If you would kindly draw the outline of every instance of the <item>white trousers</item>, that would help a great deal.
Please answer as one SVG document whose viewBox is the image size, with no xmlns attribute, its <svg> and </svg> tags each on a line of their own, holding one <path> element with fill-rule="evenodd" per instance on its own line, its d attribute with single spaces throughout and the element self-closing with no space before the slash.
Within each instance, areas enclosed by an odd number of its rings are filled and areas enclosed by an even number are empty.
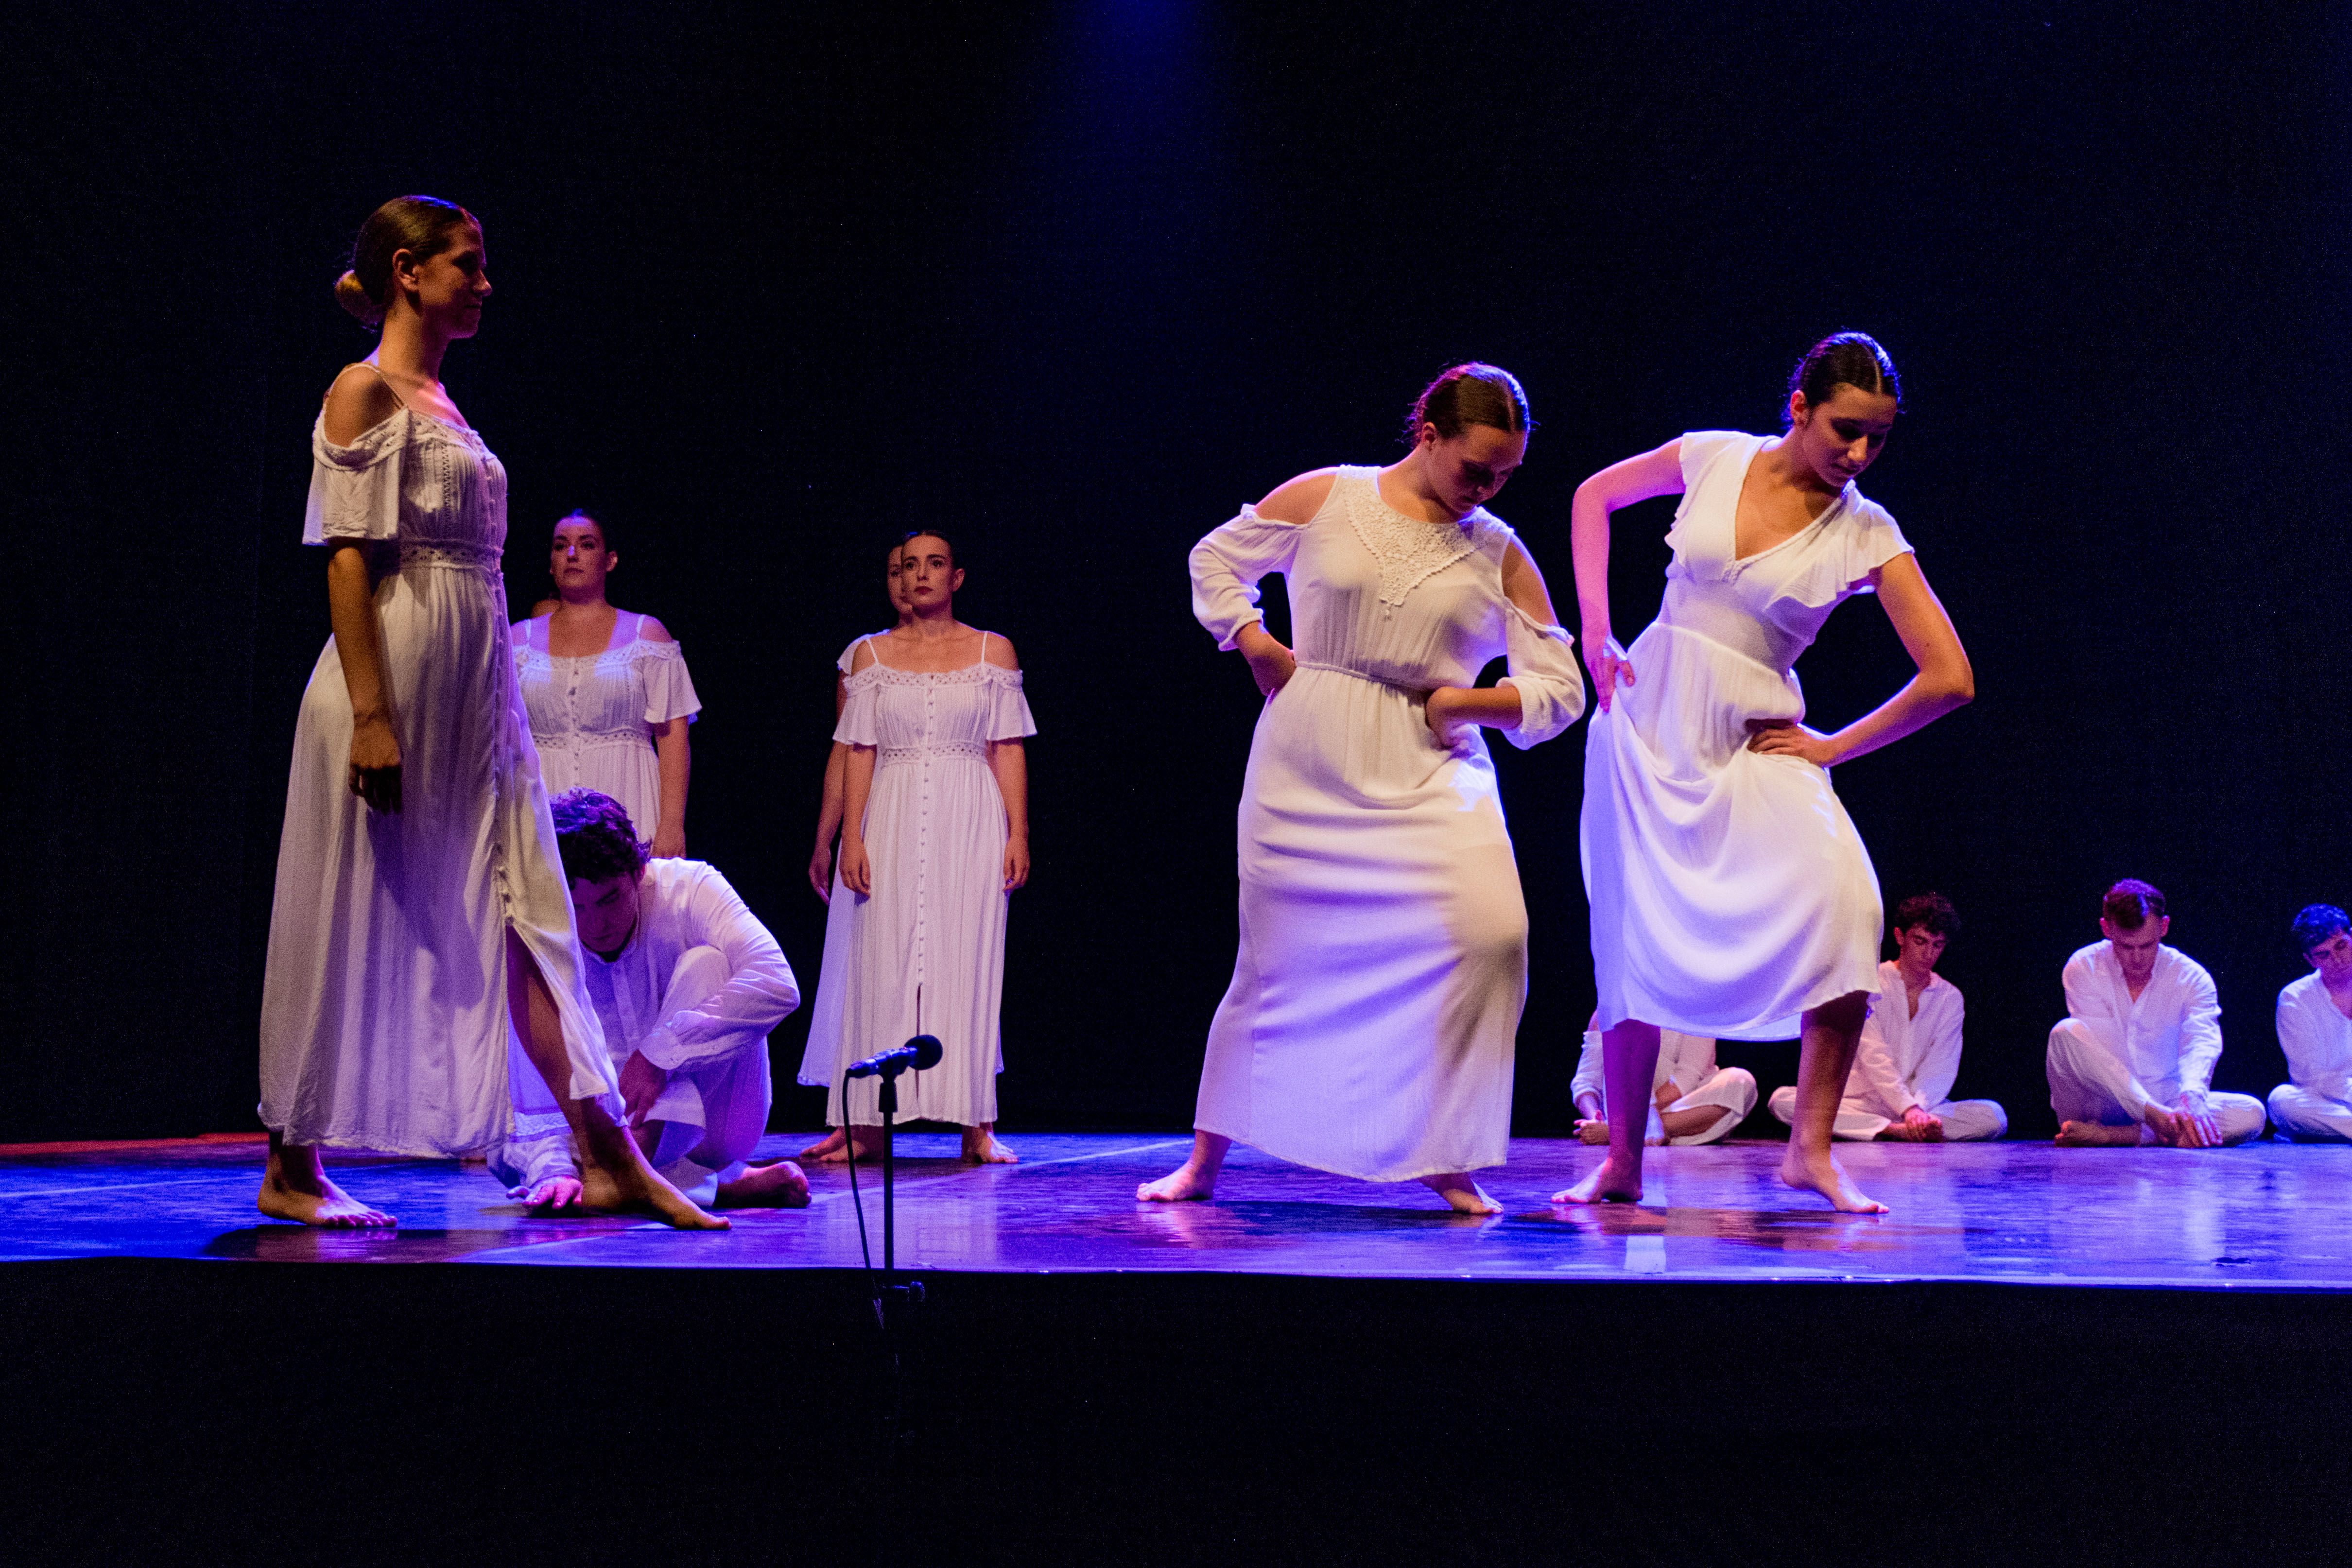
<svg viewBox="0 0 2352 1568">
<path fill-rule="evenodd" d="M 2143 1084 L 2126 1063 L 2101 1045 L 2084 1026 L 2070 1017 L 2053 1028 L 2045 1061 L 2053 1111 L 2058 1119 L 2115 1126 L 2139 1124 L 2141 1143 L 2153 1143 L 2154 1134 L 2145 1122 L 2146 1108 L 2152 1103 L 2170 1109 L 2179 1088 L 2172 1083 Z M 2268 1121 L 2263 1102 L 2242 1094 L 2210 1091 L 2207 1097 L 2226 1145 L 2238 1143 L 2260 1134 Z"/>
<path fill-rule="evenodd" d="M 685 1196 L 706 1207 L 716 1201 L 718 1186 L 739 1177 L 765 1130 L 773 1094 L 766 1042 L 762 1038 L 726 1055 L 688 1062 L 672 1071 L 646 1119 L 662 1124 L 662 1133 L 648 1163 Z M 492 1171 L 510 1186 L 533 1186 L 551 1177 L 578 1174 L 567 1130 L 518 1137 L 499 1149 L 490 1161 Z M 667 1019 L 716 994 L 732 978 L 725 956 L 714 946 L 698 946 L 680 954 L 657 1017 Z M 609 1038 L 616 1074 L 635 1044 Z"/>
<path fill-rule="evenodd" d="M 1942 1121 L 1944 1142 L 1995 1140 L 2004 1137 L 2009 1127 L 2005 1111 L 1998 1103 L 1989 1100 L 1946 1101 L 1926 1108 Z M 1895 1124 L 1895 1120 L 1875 1113 L 1861 1101 L 1843 1099 L 1832 1124 L 1832 1138 L 1848 1141 L 1868 1141 Z M 1793 1124 L 1796 1092 L 1793 1085 L 1784 1085 L 1774 1092 L 1768 1104 L 1772 1114 L 1784 1124 Z"/>
<path fill-rule="evenodd" d="M 2286 1136 L 2300 1141 L 2352 1141 L 2352 1105 L 2299 1087 L 2290 1082 L 2274 1087 L 2268 1098 L 2269 1117 Z"/>
<path fill-rule="evenodd" d="M 1691 1092 L 1664 1108 L 1668 1113 L 1712 1107 L 1720 1113 L 1716 1120 L 1697 1133 L 1664 1140 L 1676 1146 L 1705 1145 L 1723 1138 L 1753 1111 L 1759 1094 L 1753 1075 L 1745 1069 L 1722 1067 Z M 1653 1126 L 1664 1131 L 1653 1109 Z"/>
</svg>

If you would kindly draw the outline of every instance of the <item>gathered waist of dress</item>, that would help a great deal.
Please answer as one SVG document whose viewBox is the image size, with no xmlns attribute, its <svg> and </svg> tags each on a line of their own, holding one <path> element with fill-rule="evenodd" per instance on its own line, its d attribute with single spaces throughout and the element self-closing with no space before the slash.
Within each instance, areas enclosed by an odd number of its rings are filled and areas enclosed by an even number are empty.
<svg viewBox="0 0 2352 1568">
<path fill-rule="evenodd" d="M 467 542 L 416 540 L 402 538 L 398 542 L 398 554 L 401 570 L 424 569 L 448 569 L 499 572 L 502 567 L 502 549 Z"/>
<path fill-rule="evenodd" d="M 986 760 L 988 747 L 986 742 L 957 740 L 933 742 L 913 747 L 878 747 L 877 756 L 877 768 L 902 765 L 942 758 L 967 758 Z"/>
<path fill-rule="evenodd" d="M 1433 685 L 1417 685 L 1405 683 L 1377 673 L 1340 664 L 1301 658 L 1295 662 L 1299 670 L 1318 670 L 1339 674 L 1394 690 L 1414 699 L 1422 698 L 1434 688 Z"/>
<path fill-rule="evenodd" d="M 614 747 L 652 748 L 652 735 L 649 727 L 613 731 L 591 731 L 570 729 L 542 736 L 534 731 L 534 741 L 542 751 L 551 749 L 566 750 Z"/>
</svg>

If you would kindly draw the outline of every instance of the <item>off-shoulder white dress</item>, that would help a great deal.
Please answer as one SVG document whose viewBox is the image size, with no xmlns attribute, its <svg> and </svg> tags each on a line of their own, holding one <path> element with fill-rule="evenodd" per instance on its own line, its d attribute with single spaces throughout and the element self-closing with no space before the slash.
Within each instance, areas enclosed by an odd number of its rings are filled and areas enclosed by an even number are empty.
<svg viewBox="0 0 2352 1568">
<path fill-rule="evenodd" d="M 1839 602 L 1871 589 L 1869 574 L 1910 548 L 1890 516 L 1849 484 L 1815 521 L 1785 542 L 1736 559 L 1736 509 L 1747 469 L 1769 437 L 1707 431 L 1680 438 L 1685 493 L 1667 538 L 1674 550 L 1662 611 L 1629 651 L 1636 677 L 1589 727 L 1580 832 L 1601 1030 L 1630 1019 L 1717 1039 L 1778 1040 L 1797 1034 L 1802 1011 L 1853 992 L 1878 992 L 1882 907 L 1874 869 L 1824 769 L 1794 757 L 1748 751 L 1751 720 L 1802 719 L 1806 706 L 1792 665 Z"/>
<path fill-rule="evenodd" d="M 1008 827 L 1003 800 L 988 760 L 988 743 L 1035 734 L 1020 672 L 989 664 L 983 657 L 963 669 L 936 674 L 893 669 L 878 659 L 849 674 L 835 740 L 877 750 L 862 831 L 872 870 L 871 895 L 846 891 L 835 864 L 824 959 L 799 1082 L 830 1086 L 828 1124 L 879 1124 L 877 1081 L 864 1078 L 852 1084 L 845 1118 L 840 1075 L 846 1064 L 925 1032 L 939 1038 L 946 1052 L 940 1066 L 900 1078 L 898 1117 L 977 1125 L 996 1121 L 996 1075 L 1002 1069 L 999 1020 L 1009 902 L 1003 877 Z"/>
<path fill-rule="evenodd" d="M 1440 685 L 1471 685 L 1489 661 L 1504 656 L 1522 703 L 1521 725 L 1504 733 L 1524 748 L 1559 733 L 1583 712 L 1585 689 L 1565 630 L 1534 622 L 1505 596 L 1501 568 L 1515 535 L 1482 507 L 1458 525 L 1428 523 L 1399 514 L 1380 497 L 1374 468 L 1340 468 L 1326 503 L 1304 527 L 1262 519 L 1251 507 L 1200 541 L 1191 557 L 1195 616 L 1230 650 L 1242 626 L 1259 619 L 1255 583 L 1274 571 L 1287 577 L 1298 671 L 1264 707 L 1253 741 L 1239 811 L 1240 944 L 1233 980 L 1210 1029 L 1195 1124 L 1299 1164 L 1372 1180 L 1396 1180 L 1497 1166 L 1507 1158 L 1516 1031 L 1525 998 L 1527 916 L 1495 773 L 1482 730 L 1442 747 L 1425 723 L 1425 695 Z"/>
<path fill-rule="evenodd" d="M 543 617 L 522 623 L 523 637 L 514 647 L 517 674 L 550 795 L 578 788 L 595 789 L 621 802 L 641 841 L 652 839 L 660 817 L 659 765 L 654 741 L 654 728 L 679 716 L 691 721 L 700 707 L 678 643 L 645 640 L 642 613 L 619 612 L 609 645 L 597 654 L 559 658 L 547 652 L 549 623 Z"/>
<path fill-rule="evenodd" d="M 573 916 L 545 791 L 516 686 L 500 564 L 506 529 L 504 470 L 476 432 L 404 407 L 345 447 L 315 427 L 305 542 L 365 541 L 371 556 L 385 686 L 402 756 L 402 810 L 374 813 L 346 785 L 353 724 L 341 659 L 331 639 L 316 664 L 299 710 L 276 879 L 260 1028 L 261 1121 L 293 1143 L 446 1155 L 488 1150 L 509 1131 L 506 928 L 518 932 L 549 983 L 561 1019 L 575 1098 L 608 1091 L 604 1038 L 582 979 Z"/>
</svg>

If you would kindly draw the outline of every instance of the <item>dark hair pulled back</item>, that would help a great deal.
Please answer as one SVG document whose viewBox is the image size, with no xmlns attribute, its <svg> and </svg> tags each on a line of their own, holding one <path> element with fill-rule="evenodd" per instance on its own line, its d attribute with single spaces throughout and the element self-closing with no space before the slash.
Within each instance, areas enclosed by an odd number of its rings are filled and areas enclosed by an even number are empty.
<svg viewBox="0 0 2352 1568">
<path fill-rule="evenodd" d="M 1809 409 L 1831 400 L 1838 384 L 1851 385 L 1864 392 L 1882 393 L 1895 399 L 1898 413 L 1903 403 L 1899 377 L 1890 355 L 1875 339 L 1860 331 L 1842 331 L 1822 339 L 1805 352 L 1790 374 L 1787 391 L 1791 393 L 1802 392 Z M 1780 416 L 1784 429 L 1793 424 L 1785 399 Z"/>
<path fill-rule="evenodd" d="M 601 518 L 583 510 L 575 508 L 557 519 L 551 528 L 551 537 L 554 530 L 569 523 L 585 523 L 595 528 L 607 550 L 613 549 L 613 533 Z"/>
<path fill-rule="evenodd" d="M 449 248 L 454 235 L 462 227 L 478 227 L 478 221 L 461 205 L 427 195 L 405 195 L 385 202 L 362 223 L 353 242 L 349 267 L 333 286 L 337 302 L 367 328 L 380 327 L 389 306 L 394 256 L 404 248 L 422 260 Z"/>
<path fill-rule="evenodd" d="M 940 529 L 931 528 L 919 528 L 904 533 L 899 539 L 900 548 L 919 538 L 926 537 L 938 538 L 948 547 L 950 565 L 954 565 L 958 558 L 958 553 L 953 540 Z"/>
<path fill-rule="evenodd" d="M 1509 372 L 1494 365 L 1473 361 L 1455 365 L 1441 372 L 1419 395 L 1406 421 L 1403 437 L 1408 445 L 1418 443 L 1420 428 L 1425 423 L 1434 426 L 1443 439 L 1456 439 L 1468 426 L 1484 424 L 1510 434 L 1527 434 L 1534 427 L 1526 394 L 1517 380 Z"/>
</svg>

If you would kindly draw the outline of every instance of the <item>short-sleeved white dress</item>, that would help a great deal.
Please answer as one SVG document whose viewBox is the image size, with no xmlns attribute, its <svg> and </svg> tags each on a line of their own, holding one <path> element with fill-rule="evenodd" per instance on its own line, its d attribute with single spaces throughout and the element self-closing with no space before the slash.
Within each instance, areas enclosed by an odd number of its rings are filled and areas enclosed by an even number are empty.
<svg viewBox="0 0 2352 1568">
<path fill-rule="evenodd" d="M 331 639 L 316 664 L 299 714 L 276 880 L 260 1027 L 261 1120 L 292 1143 L 445 1155 L 488 1150 L 509 1131 L 505 930 L 517 931 L 548 981 L 561 1019 L 575 1098 L 608 1091 L 604 1040 L 582 979 L 573 916 L 545 791 L 515 683 L 500 565 L 506 529 L 504 470 L 476 432 L 404 407 L 344 447 L 315 427 L 305 542 L 365 541 L 371 554 L 385 688 L 402 755 L 402 810 L 375 813 L 347 788 L 353 717 L 340 657 Z"/>
<path fill-rule="evenodd" d="M 1255 584 L 1269 572 L 1286 574 L 1298 669 L 1261 712 L 1237 813 L 1240 942 L 1234 976 L 1210 1029 L 1194 1125 L 1300 1165 L 1389 1182 L 1494 1166 L 1507 1158 L 1516 1033 L 1525 998 L 1528 920 L 1492 760 L 1477 727 L 1447 748 L 1427 727 L 1424 698 L 1439 685 L 1471 685 L 1489 661 L 1504 656 L 1522 703 L 1521 725 L 1504 733 L 1524 748 L 1560 732 L 1584 710 L 1584 685 L 1566 631 L 1533 621 L 1505 595 L 1501 569 L 1515 535 L 1483 507 L 1457 524 L 1429 524 L 1388 507 L 1371 467 L 1341 467 L 1318 513 L 1303 527 L 1263 519 L 1250 507 L 1198 542 L 1191 558 L 1195 615 L 1226 649 L 1258 614 Z"/>
<path fill-rule="evenodd" d="M 582 787 L 604 793 L 623 804 L 640 840 L 651 840 L 659 820 L 659 771 L 654 728 L 679 716 L 691 721 L 700 707 L 678 643 L 646 640 L 641 633 L 644 615 L 619 612 L 610 643 L 597 655 L 554 657 L 546 649 L 548 624 L 544 618 L 524 622 L 525 637 L 514 649 L 517 674 L 550 795 Z"/>
<path fill-rule="evenodd" d="M 829 1087 L 828 1124 L 879 1124 L 877 1081 L 863 1078 L 851 1086 L 845 1118 L 839 1074 L 848 1063 L 927 1032 L 938 1038 L 946 1051 L 940 1066 L 900 1077 L 898 1117 L 977 1125 L 996 1121 L 995 1076 L 1002 1069 L 999 1019 L 1009 902 L 1002 869 L 1008 831 L 1004 803 L 988 758 L 988 743 L 1035 734 L 1020 672 L 989 664 L 984 656 L 969 667 L 941 674 L 897 670 L 877 660 L 846 678 L 846 701 L 834 738 L 877 750 L 863 829 L 875 891 L 865 896 L 845 889 L 835 865 L 824 959 L 799 1082 Z"/>
<path fill-rule="evenodd" d="M 1877 993 L 1882 905 L 1874 869 L 1824 769 L 1796 758 L 1748 751 L 1749 720 L 1801 720 L 1806 707 L 1792 665 L 1841 601 L 1871 589 L 1869 574 L 1910 548 L 1890 516 L 1849 484 L 1817 518 L 1796 536 L 1746 559 L 1736 559 L 1737 506 L 1747 470 L 1771 438 L 1738 433 L 1685 434 L 1679 443 L 1685 493 L 1667 538 L 1674 550 L 1662 611 L 1629 651 L 1636 677 L 1589 727 L 1580 843 L 1591 907 L 1600 1030 L 1631 1019 L 1717 1039 L 1778 1040 L 1796 1035 L 1803 1011 L 1853 992 Z"/>
</svg>

